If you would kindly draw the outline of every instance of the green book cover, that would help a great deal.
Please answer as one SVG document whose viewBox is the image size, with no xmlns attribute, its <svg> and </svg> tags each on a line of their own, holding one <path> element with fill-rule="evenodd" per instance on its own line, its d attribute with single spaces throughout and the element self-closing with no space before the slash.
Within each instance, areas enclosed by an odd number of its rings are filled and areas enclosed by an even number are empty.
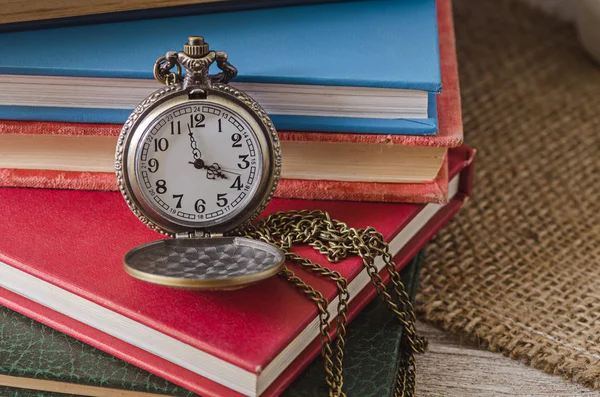
<svg viewBox="0 0 600 397">
<path fill-rule="evenodd" d="M 88 345 L 6 308 L 0 306 L 0 375 L 39 379 L 175 396 L 197 396 L 195 394 Z M 399 353 L 399 344 L 402 327 L 382 301 L 376 298 L 356 318 L 349 326 L 344 359 L 344 389 L 349 397 L 393 396 Z M 307 397 L 327 395 L 322 359 L 318 358 L 309 367 L 283 394 L 287 397 Z M 423 261 L 421 252 L 403 269 L 402 278 L 412 299 L 418 286 L 418 274 Z M 0 386 L 0 397 L 64 397 L 64 394 Z"/>
</svg>

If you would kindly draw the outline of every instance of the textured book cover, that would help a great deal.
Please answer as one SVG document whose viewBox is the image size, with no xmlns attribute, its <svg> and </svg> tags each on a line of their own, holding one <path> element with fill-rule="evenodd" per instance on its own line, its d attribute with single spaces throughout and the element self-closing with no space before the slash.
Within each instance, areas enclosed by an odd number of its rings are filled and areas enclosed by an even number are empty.
<svg viewBox="0 0 600 397">
<path fill-rule="evenodd" d="M 270 114 L 276 127 L 283 130 L 295 130 L 419 134 L 433 135 L 438 131 L 434 97 L 442 89 L 435 0 L 371 0 L 272 8 L 266 9 L 71 27 L 34 31 L 0 33 L 0 52 L 12 54 L 0 60 L 0 77 L 5 76 L 7 85 L 18 75 L 123 79 L 152 79 L 152 68 L 157 58 L 192 34 L 200 34 L 206 37 L 212 48 L 225 51 L 240 73 L 232 83 L 284 84 L 398 89 L 415 90 L 431 94 L 429 114 L 419 119 L 334 117 Z M 121 109 L 94 107 L 89 108 L 28 106 L 9 99 L 0 105 L 0 119 L 7 119 L 105 123 L 123 123 L 133 108 Z M 33 42 L 37 51 L 30 51 Z M 151 93 L 151 88 L 140 100 Z"/>
<path fill-rule="evenodd" d="M 176 385 L 44 325 L 6 308 L 0 307 L 0 386 L 0 395 L 6 397 L 54 397 L 54 392 L 42 391 L 60 387 L 72 394 L 88 395 L 85 385 L 105 388 L 107 393 L 126 390 L 173 396 L 191 397 L 197 395 Z M 398 350 L 402 327 L 380 299 L 375 299 L 358 315 L 349 328 L 346 340 L 344 364 L 345 390 L 349 396 L 377 397 L 392 396 L 398 362 Z M 323 396 L 325 384 L 322 359 L 316 359 L 282 395 L 284 396 Z M 402 269 L 401 277 L 412 300 L 418 286 L 418 274 L 423 262 L 423 256 L 421 252 Z M 35 390 L 5 386 L 19 383 L 26 386 L 28 378 L 43 381 Z"/>
<path fill-rule="evenodd" d="M 185 388 L 206 396 L 279 395 L 320 351 L 317 328 L 310 325 L 318 323 L 314 305 L 282 279 L 275 277 L 238 291 L 203 293 L 169 289 L 141 282 L 126 275 L 122 269 L 122 255 L 131 248 L 161 237 L 137 221 L 118 193 L 59 190 L 1 188 L 0 232 L 4 237 L 0 243 L 0 303 L 6 306 Z M 471 190 L 474 151 L 463 145 L 451 159 L 449 170 L 454 199 L 446 205 L 386 204 L 274 199 L 265 213 L 294 209 L 321 209 L 355 227 L 374 226 L 390 243 L 399 267 L 404 266 L 440 228 L 456 213 Z M 360 291 L 351 295 L 348 317 L 352 319 L 375 296 L 359 258 L 348 258 L 333 267 L 349 280 L 349 286 Z M 243 371 L 244 376 L 258 379 L 255 386 L 234 385 L 235 390 L 222 386 L 222 374 L 210 366 L 203 365 L 200 358 Z M 336 287 L 324 279 L 295 266 L 293 270 L 331 302 L 337 295 Z M 301 333 L 307 342 L 287 368 L 275 360 Z M 309 247 L 299 246 L 296 253 L 322 263 L 324 258 Z M 261 380 L 260 375 L 274 370 L 272 381 Z M 128 326 L 124 328 L 110 327 L 117 321 Z M 162 340 L 173 341 L 168 350 Z M 335 313 L 335 305 L 330 304 L 329 310 Z"/>
</svg>

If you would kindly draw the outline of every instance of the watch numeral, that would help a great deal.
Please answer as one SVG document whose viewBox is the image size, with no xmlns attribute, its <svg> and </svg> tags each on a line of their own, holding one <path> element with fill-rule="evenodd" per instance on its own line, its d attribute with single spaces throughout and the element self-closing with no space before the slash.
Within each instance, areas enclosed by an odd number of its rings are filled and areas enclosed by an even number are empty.
<svg viewBox="0 0 600 397">
<path fill-rule="evenodd" d="M 217 200 L 216 204 L 220 207 L 223 207 L 227 205 L 228 203 L 228 201 L 226 197 L 225 197 L 227 193 L 220 193 L 222 194 L 217 194 Z"/>
<path fill-rule="evenodd" d="M 154 173 L 159 169 L 159 163 L 157 159 L 153 158 L 152 158 L 148 160 L 149 172 Z"/>
<path fill-rule="evenodd" d="M 163 194 L 167 192 L 166 181 L 164 180 L 157 180 L 156 185 L 156 190 L 158 194 Z"/>
<path fill-rule="evenodd" d="M 164 151 L 163 152 L 167 150 L 169 145 L 168 140 L 165 138 L 159 138 L 161 139 L 154 140 L 155 152 L 162 151 Z"/>
<path fill-rule="evenodd" d="M 241 176 L 238 175 L 235 180 L 233 184 L 229 187 L 232 188 L 234 188 L 238 190 L 241 190 L 242 188 L 241 180 Z"/>
<path fill-rule="evenodd" d="M 237 164 L 240 169 L 247 169 L 251 163 L 246 159 L 250 156 L 246 154 L 247 155 L 239 155 L 239 159 L 243 161 L 243 164 L 237 163 L 239 164 Z"/>
<path fill-rule="evenodd" d="M 205 123 L 204 125 L 203 123 L 205 119 L 205 115 L 201 113 L 196 113 L 198 114 L 190 114 L 190 122 L 191 126 L 195 128 L 198 127 L 205 127 Z"/>
<path fill-rule="evenodd" d="M 173 195 L 173 199 L 178 199 L 176 206 L 176 208 L 182 208 L 182 199 L 184 195 L 182 194 L 178 194 L 180 195 Z"/>
<path fill-rule="evenodd" d="M 175 133 L 175 122 L 173 121 L 171 121 L 171 135 L 174 135 Z M 181 134 L 181 122 L 179 121 L 177 121 L 177 133 L 178 135 Z"/>
<path fill-rule="evenodd" d="M 195 211 L 201 214 L 202 213 L 204 213 L 205 209 L 205 204 L 206 204 L 205 200 L 201 199 L 198 199 L 195 203 Z"/>
<path fill-rule="evenodd" d="M 242 139 L 242 135 L 238 133 L 234 133 L 231 138 L 234 143 L 233 142 L 232 147 L 242 147 L 241 143 L 240 143 Z"/>
<path fill-rule="evenodd" d="M 218 132 L 222 132 L 222 119 L 218 119 Z"/>
</svg>

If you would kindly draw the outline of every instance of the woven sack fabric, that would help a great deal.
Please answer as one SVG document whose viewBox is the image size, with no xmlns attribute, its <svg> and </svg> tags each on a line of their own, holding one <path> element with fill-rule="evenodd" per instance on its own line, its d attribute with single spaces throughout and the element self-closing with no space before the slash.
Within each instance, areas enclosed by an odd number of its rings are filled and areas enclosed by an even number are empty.
<svg viewBox="0 0 600 397">
<path fill-rule="evenodd" d="M 474 195 L 466 207 L 434 240 L 427 249 L 421 289 L 417 299 L 420 315 L 445 329 L 466 334 L 489 348 L 547 372 L 563 376 L 596 388 L 600 387 L 600 67 L 592 62 L 579 45 L 574 27 L 513 0 L 455 0 L 454 7 L 466 142 L 478 149 L 477 170 Z"/>
</svg>

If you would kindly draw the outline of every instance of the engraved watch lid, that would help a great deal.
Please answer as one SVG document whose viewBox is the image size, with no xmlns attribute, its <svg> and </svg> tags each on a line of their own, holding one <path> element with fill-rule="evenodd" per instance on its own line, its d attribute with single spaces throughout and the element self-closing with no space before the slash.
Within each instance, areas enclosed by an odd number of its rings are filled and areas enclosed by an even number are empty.
<svg viewBox="0 0 600 397">
<path fill-rule="evenodd" d="M 161 240 L 138 246 L 127 253 L 124 258 L 125 271 L 136 278 L 149 282 L 176 288 L 200 290 L 236 289 L 275 275 L 284 267 L 284 253 L 275 247 L 263 242 L 240 237 L 219 237 L 217 238 L 193 238 Z"/>
</svg>

